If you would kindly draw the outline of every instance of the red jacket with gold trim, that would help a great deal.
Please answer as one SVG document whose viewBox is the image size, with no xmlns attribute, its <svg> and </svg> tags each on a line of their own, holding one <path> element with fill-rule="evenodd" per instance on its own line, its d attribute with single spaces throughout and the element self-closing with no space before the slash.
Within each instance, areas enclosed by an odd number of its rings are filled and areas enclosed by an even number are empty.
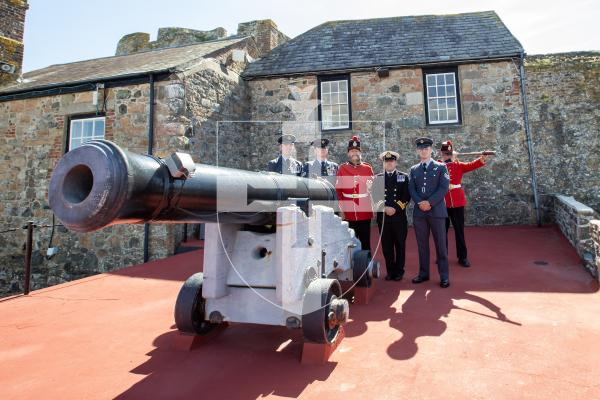
<svg viewBox="0 0 600 400">
<path fill-rule="evenodd" d="M 452 208 L 463 207 L 467 205 L 467 199 L 463 188 L 462 187 L 462 182 L 463 174 L 485 166 L 485 164 L 480 158 L 468 163 L 458 161 L 448 162 L 446 164 L 450 177 L 450 187 L 445 197 L 446 208 Z"/>
<path fill-rule="evenodd" d="M 344 219 L 348 221 L 357 221 L 368 220 L 373 217 L 373 212 L 371 196 L 367 187 L 367 180 L 374 180 L 374 173 L 370 164 L 363 162 L 357 165 L 347 162 L 340 165 L 337 173 L 336 188 L 340 209 L 344 214 Z"/>
</svg>

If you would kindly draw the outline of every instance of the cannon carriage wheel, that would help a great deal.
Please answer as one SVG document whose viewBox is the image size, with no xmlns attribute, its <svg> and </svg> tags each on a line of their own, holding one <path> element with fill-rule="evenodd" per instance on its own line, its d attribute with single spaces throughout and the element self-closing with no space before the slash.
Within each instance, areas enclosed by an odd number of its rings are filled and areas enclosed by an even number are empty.
<svg viewBox="0 0 600 400">
<path fill-rule="evenodd" d="M 352 263 L 353 275 L 353 279 L 357 287 L 370 287 L 372 283 L 372 278 L 379 276 L 378 271 L 379 267 L 378 263 L 371 258 L 370 251 L 366 250 L 361 250 L 354 253 Z"/>
<path fill-rule="evenodd" d="M 203 273 L 199 272 L 189 277 L 181 288 L 176 301 L 174 314 L 176 325 L 179 331 L 192 334 L 205 335 L 219 325 L 205 320 L 205 300 L 202 296 L 203 277 Z"/>
<path fill-rule="evenodd" d="M 334 279 L 315 279 L 309 285 L 305 292 L 303 305 L 302 326 L 304 336 L 307 340 L 318 343 L 325 343 L 330 344 L 336 340 L 341 325 L 347 321 L 349 312 L 349 306 L 348 301 L 342 298 L 342 292 L 341 287 L 338 281 Z"/>
</svg>

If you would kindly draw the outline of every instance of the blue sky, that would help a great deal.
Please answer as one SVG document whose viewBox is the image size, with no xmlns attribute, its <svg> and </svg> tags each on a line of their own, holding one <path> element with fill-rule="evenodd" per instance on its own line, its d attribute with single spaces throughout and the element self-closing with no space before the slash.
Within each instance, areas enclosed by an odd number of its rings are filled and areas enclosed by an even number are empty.
<svg viewBox="0 0 600 400">
<path fill-rule="evenodd" d="M 270 18 L 275 21 L 283 32 L 292 37 L 326 21 L 345 19 L 359 19 L 407 15 L 444 14 L 490 10 L 495 10 L 515 36 L 521 41 L 528 54 L 571 51 L 600 50 L 600 2 L 596 0 L 547 1 L 503 0 L 490 1 L 486 0 L 384 0 L 380 1 L 366 0 L 291 0 L 242 1 L 238 0 L 198 1 L 186 0 L 100 0 L 29 0 L 30 7 L 27 15 L 25 37 L 24 71 L 30 71 L 50 65 L 113 55 L 118 41 L 123 35 L 134 32 L 147 32 L 155 40 L 158 28 L 172 26 L 206 30 L 221 26 L 231 34 L 235 33 L 239 22 Z"/>
</svg>

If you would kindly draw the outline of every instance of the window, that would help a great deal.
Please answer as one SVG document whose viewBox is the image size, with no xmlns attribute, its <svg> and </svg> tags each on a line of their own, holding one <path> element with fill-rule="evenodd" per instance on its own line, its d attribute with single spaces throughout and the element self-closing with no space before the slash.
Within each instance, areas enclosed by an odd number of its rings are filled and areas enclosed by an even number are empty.
<svg viewBox="0 0 600 400">
<path fill-rule="evenodd" d="M 425 71 L 424 75 L 426 95 L 427 100 L 426 104 L 427 122 L 432 125 L 441 124 L 445 124 L 460 123 L 460 113 L 457 76 L 457 70 L 448 70 L 444 71 Z"/>
<path fill-rule="evenodd" d="M 319 115 L 321 122 L 321 130 L 330 130 L 351 129 L 350 114 L 351 116 L 350 105 L 350 81 L 348 76 L 324 77 L 319 78 L 319 98 L 320 102 Z"/>
<path fill-rule="evenodd" d="M 68 150 L 72 150 L 80 146 L 85 142 L 96 139 L 104 139 L 105 129 L 105 117 L 100 117 L 71 119 L 70 124 Z"/>
</svg>

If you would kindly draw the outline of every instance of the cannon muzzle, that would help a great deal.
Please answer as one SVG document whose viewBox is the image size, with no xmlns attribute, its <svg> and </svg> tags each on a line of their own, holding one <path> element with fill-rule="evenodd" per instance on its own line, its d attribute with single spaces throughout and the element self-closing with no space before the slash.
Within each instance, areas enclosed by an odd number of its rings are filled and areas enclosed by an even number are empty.
<svg viewBox="0 0 600 400">
<path fill-rule="evenodd" d="M 185 223 L 214 222 L 262 225 L 274 223 L 276 207 L 290 204 L 291 199 L 308 199 L 315 202 L 335 204 L 336 197 L 335 188 L 326 180 L 301 178 L 295 176 L 256 172 L 199 164 L 194 164 L 187 175 L 174 174 L 165 161 L 153 156 L 136 154 L 126 151 L 110 141 L 99 140 L 89 142 L 65 154 L 57 165 L 50 180 L 49 193 L 50 206 L 60 221 L 69 229 L 78 232 L 88 232 L 117 224 L 157 222 L 162 223 Z"/>
</svg>

